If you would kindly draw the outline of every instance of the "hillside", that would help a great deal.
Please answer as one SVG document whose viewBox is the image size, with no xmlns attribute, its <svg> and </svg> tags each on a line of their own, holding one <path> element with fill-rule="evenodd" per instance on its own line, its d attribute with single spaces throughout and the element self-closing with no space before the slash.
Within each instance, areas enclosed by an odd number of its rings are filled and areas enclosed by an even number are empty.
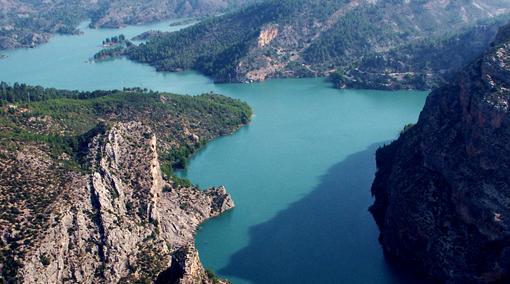
<svg viewBox="0 0 510 284">
<path fill-rule="evenodd" d="M 58 0 L 52 1 L 30 0 L 26 1 L 16 0 L 0 0 L 0 49 L 24 47 L 31 47 L 47 42 L 53 34 L 78 34 L 77 26 L 80 22 L 91 19 L 90 27 L 101 28 L 117 28 L 130 24 L 141 24 L 182 17 L 213 15 L 237 8 L 250 2 L 253 0 L 200 0 L 196 1 L 184 0 L 146 0 L 142 1 L 126 0 L 115 1 L 101 0 Z"/>
<path fill-rule="evenodd" d="M 416 125 L 406 127 L 398 140 L 376 151 L 378 169 L 372 190 L 376 200 L 370 209 L 381 231 L 380 241 L 387 255 L 430 276 L 437 283 L 507 283 L 510 279 L 510 217 L 509 205 L 510 195 L 510 110 L 510 25 L 500 31 L 492 47 L 460 73 L 454 80 L 431 93 Z"/>
<path fill-rule="evenodd" d="M 253 0 L 200 0 L 196 1 L 186 0 L 146 0 L 142 1 L 132 0 L 124 0 L 120 1 L 107 1 L 92 17 L 91 27 L 102 27 L 117 28 L 126 25 L 134 25 L 153 22 L 175 18 L 203 16 L 215 15 L 215 14 L 238 8 L 253 2 Z"/>
<path fill-rule="evenodd" d="M 385 61 L 397 61 L 405 65 L 402 69 L 411 76 L 418 76 L 422 73 L 434 73 L 426 78 L 426 86 L 433 85 L 442 75 L 437 69 L 419 66 L 406 66 L 415 61 L 398 58 L 418 52 L 433 54 L 435 49 L 455 48 L 459 45 L 443 43 L 459 37 L 466 37 L 466 60 L 473 59 L 480 54 L 493 38 L 497 26 L 507 19 L 510 11 L 510 1 L 477 0 L 473 1 L 457 0 L 444 1 L 440 0 L 416 1 L 332 0 L 324 1 L 300 0 L 266 1 L 220 17 L 208 20 L 194 26 L 175 33 L 161 34 L 152 38 L 148 43 L 126 51 L 127 56 L 133 60 L 152 65 L 162 71 L 173 71 L 193 69 L 212 77 L 218 82 L 248 82 L 277 77 L 293 77 L 326 76 L 336 71 L 343 74 L 359 69 L 381 74 L 392 72 L 383 66 L 369 66 L 371 58 L 386 57 Z M 449 65 L 448 58 L 427 56 L 433 66 Z M 481 39 L 470 41 L 481 30 L 490 30 Z M 353 81 L 354 72 L 343 79 Z M 470 61 L 455 62 L 454 66 L 463 65 Z M 399 86 L 385 86 L 390 89 Z"/>
<path fill-rule="evenodd" d="M 362 58 L 356 62 L 355 68 L 338 69 L 330 75 L 331 80 L 338 88 L 387 89 L 433 89 L 447 82 L 463 67 L 473 61 L 485 51 L 494 39 L 500 26 L 507 22 L 505 18 L 498 21 L 476 25 L 453 35 L 418 40 L 408 45 L 385 52 L 373 54 Z"/>
<path fill-rule="evenodd" d="M 233 207 L 233 201 L 223 187 L 202 191 L 187 181 L 173 176 L 173 169 L 184 167 L 189 156 L 210 139 L 233 132 L 249 121 L 251 110 L 245 103 L 218 95 L 184 96 L 133 89 L 114 91 L 76 92 L 0 83 L 0 162 L 3 166 L 0 170 L 0 265 L 1 269 L 0 282 L 13 283 L 60 283 L 65 282 L 88 283 L 146 283 L 155 281 L 158 277 L 171 283 L 216 283 L 201 265 L 193 241 L 194 233 L 200 223 Z"/>
</svg>

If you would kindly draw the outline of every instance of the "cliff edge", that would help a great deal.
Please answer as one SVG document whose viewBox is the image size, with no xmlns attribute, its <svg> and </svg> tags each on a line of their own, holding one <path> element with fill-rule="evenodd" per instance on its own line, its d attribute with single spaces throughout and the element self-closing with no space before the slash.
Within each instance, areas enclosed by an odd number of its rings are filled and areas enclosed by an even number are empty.
<svg viewBox="0 0 510 284">
<path fill-rule="evenodd" d="M 251 111 L 247 105 L 239 101 L 218 95 L 183 96 L 132 89 L 121 91 L 74 92 L 15 84 L 10 86 L 0 82 L 0 165 L 0 282 L 11 283 L 181 283 L 224 283 L 203 268 L 194 245 L 194 234 L 201 223 L 234 207 L 233 200 L 223 187 L 212 188 L 204 191 L 173 174 L 173 169 L 185 166 L 187 158 L 210 139 L 233 132 L 246 123 Z"/>
<path fill-rule="evenodd" d="M 387 255 L 428 274 L 432 279 L 452 283 L 490 283 L 500 281 L 507 283 L 510 279 L 510 119 L 510 25 L 502 28 L 491 48 L 481 57 L 461 72 L 454 82 L 431 92 L 417 124 L 404 130 L 398 140 L 376 151 L 378 171 L 371 190 L 376 199 L 370 209 L 381 231 L 380 241 Z"/>
<path fill-rule="evenodd" d="M 24 283 L 62 283 L 66 282 L 85 283 L 129 283 L 151 279 L 172 265 L 172 255 L 183 247 L 193 247 L 193 236 L 199 224 L 232 208 L 234 204 L 230 196 L 223 187 L 202 191 L 194 187 L 179 187 L 163 179 L 156 149 L 156 137 L 149 128 L 138 122 L 116 124 L 103 134 L 96 136 L 92 142 L 89 157 L 93 170 L 88 174 L 72 174 L 56 177 L 60 182 L 54 185 L 52 179 L 39 186 L 55 190 L 56 199 L 47 205 L 48 216 L 40 216 L 48 220 L 38 235 L 24 239 L 31 247 L 23 247 L 24 255 L 16 259 L 20 266 L 19 280 Z M 14 159 L 6 162 L 1 174 L 11 176 L 22 176 L 28 186 L 34 186 L 34 182 L 47 174 L 51 175 L 59 165 L 54 163 L 38 148 L 29 146 L 19 151 Z M 197 260 L 195 266 L 186 267 L 185 273 L 193 275 L 193 280 L 202 283 L 212 283 L 202 267 L 196 254 L 191 252 Z M 31 227 L 33 219 L 28 209 L 17 218 L 23 226 Z M 16 230 L 11 231 L 3 230 L 2 239 L 7 243 L 18 235 Z M 182 283 L 179 274 L 173 283 Z"/>
</svg>

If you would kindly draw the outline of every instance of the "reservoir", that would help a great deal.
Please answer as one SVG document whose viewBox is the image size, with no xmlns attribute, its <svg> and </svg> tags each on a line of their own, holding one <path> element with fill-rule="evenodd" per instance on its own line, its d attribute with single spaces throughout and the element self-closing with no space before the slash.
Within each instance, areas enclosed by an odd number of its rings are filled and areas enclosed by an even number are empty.
<svg viewBox="0 0 510 284">
<path fill-rule="evenodd" d="M 247 101 L 254 110 L 253 122 L 233 135 L 223 137 L 212 142 L 191 160 L 189 168 L 181 174 L 202 187 L 225 185 L 234 198 L 237 208 L 220 217 L 205 223 L 197 234 L 196 242 L 204 266 L 235 283 L 408 283 L 413 281 L 387 264 L 377 240 L 378 230 L 367 209 L 371 203 L 370 186 L 376 169 L 374 153 L 378 147 L 396 138 L 405 124 L 416 122 L 425 101 L 427 92 L 406 91 L 338 90 L 322 79 L 283 79 L 251 84 L 214 84 L 209 79 L 194 72 L 172 73 L 158 73 L 151 67 L 121 59 L 99 63 L 89 63 L 88 59 L 99 50 L 102 40 L 122 33 L 128 38 L 151 29 L 170 31 L 181 28 L 164 22 L 152 25 L 129 27 L 118 30 L 93 30 L 82 24 L 83 35 L 77 36 L 55 36 L 49 43 L 36 48 L 4 52 L 7 57 L 0 60 L 0 81 L 24 83 L 59 88 L 85 90 L 139 87 L 190 95 L 213 92 Z"/>
</svg>

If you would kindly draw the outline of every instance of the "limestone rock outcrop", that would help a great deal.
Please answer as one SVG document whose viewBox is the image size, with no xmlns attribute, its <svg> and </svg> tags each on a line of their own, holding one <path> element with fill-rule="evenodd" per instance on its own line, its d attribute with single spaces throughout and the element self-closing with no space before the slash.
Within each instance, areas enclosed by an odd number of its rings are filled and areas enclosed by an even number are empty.
<svg viewBox="0 0 510 284">
<path fill-rule="evenodd" d="M 19 265 L 19 280 L 24 283 L 132 283 L 138 281 L 154 281 L 157 275 L 174 265 L 172 259 L 179 259 L 183 249 L 193 262 L 186 261 L 182 274 L 178 274 L 173 283 L 212 283 L 201 264 L 193 243 L 194 234 L 199 224 L 232 208 L 234 204 L 230 196 L 223 187 L 202 191 L 194 187 L 181 187 L 163 179 L 158 158 L 156 137 L 150 128 L 138 122 L 115 123 L 105 132 L 96 136 L 89 145 L 88 161 L 91 165 L 89 173 L 66 175 L 58 186 L 61 197 L 49 205 L 48 228 L 38 230 L 39 234 L 31 239 L 31 245 L 21 257 L 14 259 Z M 59 166 L 35 148 L 20 152 L 18 161 L 35 163 L 29 167 L 35 170 L 34 177 L 53 173 Z M 18 174 L 13 164 L 10 174 Z M 4 238 L 15 238 L 4 234 Z"/>
</svg>

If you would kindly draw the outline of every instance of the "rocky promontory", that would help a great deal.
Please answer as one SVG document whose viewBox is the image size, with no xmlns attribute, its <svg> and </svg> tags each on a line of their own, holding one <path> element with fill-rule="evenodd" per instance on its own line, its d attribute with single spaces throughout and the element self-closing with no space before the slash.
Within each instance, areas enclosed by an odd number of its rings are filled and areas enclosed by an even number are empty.
<svg viewBox="0 0 510 284">
<path fill-rule="evenodd" d="M 79 283 L 97 283 L 103 281 L 110 283 L 124 283 L 150 279 L 172 265 L 172 256 L 180 247 L 193 246 L 194 233 L 200 223 L 207 219 L 218 215 L 234 206 L 232 199 L 223 188 L 211 189 L 204 192 L 194 187 L 179 187 L 163 179 L 158 158 L 156 138 L 150 129 L 137 122 L 116 124 L 103 134 L 99 135 L 91 142 L 90 159 L 93 170 L 89 174 L 72 176 L 58 187 L 62 196 L 52 203 L 48 227 L 31 243 L 34 249 L 27 249 L 25 255 L 18 260 L 21 266 L 19 280 L 24 283 L 60 283 L 68 281 Z M 58 167 L 45 158 L 44 152 L 23 150 L 12 165 L 43 164 L 37 173 L 26 167 L 3 169 L 11 175 L 18 174 L 35 179 L 43 173 L 51 172 L 51 167 Z M 195 276 L 193 280 L 208 283 L 205 273 L 197 273 L 192 269 L 203 269 L 199 266 L 184 271 Z M 3 236 L 8 239 L 16 235 L 8 233 Z"/>
<path fill-rule="evenodd" d="M 234 202 L 223 186 L 203 191 L 190 183 L 173 175 L 172 169 L 181 166 L 185 159 L 208 140 L 234 131 L 247 122 L 250 112 L 248 106 L 239 101 L 216 95 L 189 97 L 131 89 L 119 91 L 72 92 L 16 84 L 12 87 L 2 82 L 0 117 L 0 240 L 0 282 L 13 283 L 151 283 L 216 283 L 220 280 L 202 267 L 194 245 L 194 234 L 201 223 L 234 207 Z M 25 102 L 28 91 L 32 102 Z"/>
<path fill-rule="evenodd" d="M 494 43 L 485 54 L 465 69 L 451 83 L 431 92 L 417 124 L 406 128 L 398 140 L 376 151 L 378 171 L 372 188 L 376 201 L 370 209 L 381 231 L 380 241 L 387 255 L 427 275 L 436 282 L 459 283 L 508 283 L 510 278 L 510 62 L 510 25 L 501 29 Z"/>
</svg>

